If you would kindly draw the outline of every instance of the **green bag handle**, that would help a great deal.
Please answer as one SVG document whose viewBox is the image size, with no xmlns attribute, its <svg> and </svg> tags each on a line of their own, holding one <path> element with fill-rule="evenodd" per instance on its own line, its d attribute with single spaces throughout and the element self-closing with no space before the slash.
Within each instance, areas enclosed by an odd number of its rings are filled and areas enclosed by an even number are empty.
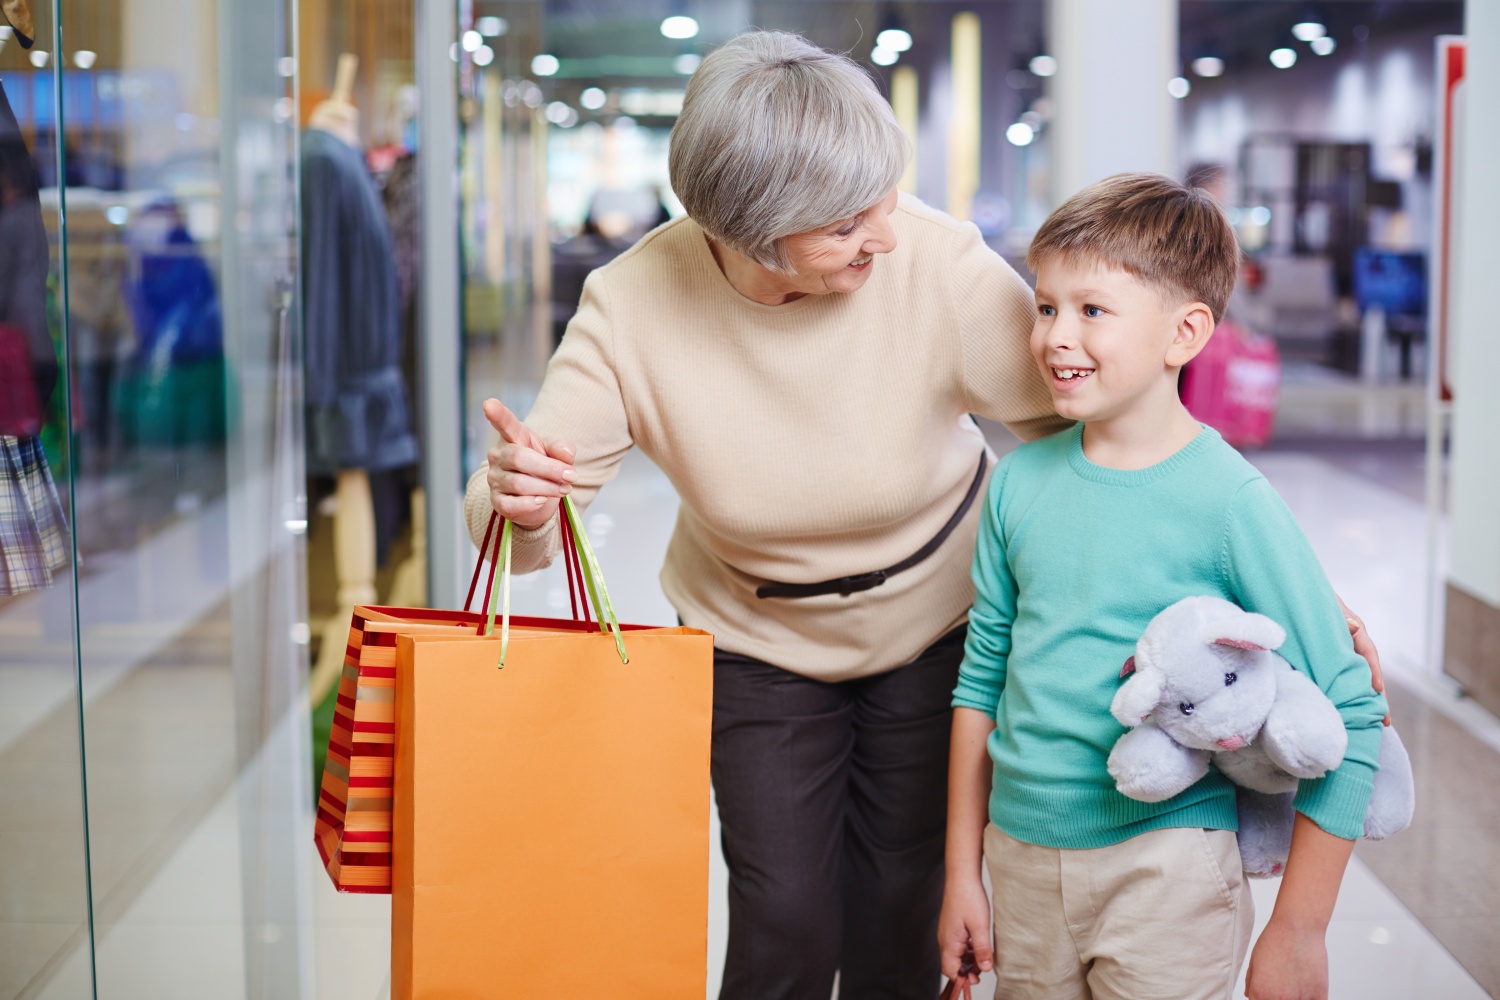
<svg viewBox="0 0 1500 1000">
<path fill-rule="evenodd" d="M 569 533 L 575 541 L 587 596 L 593 607 L 601 633 L 612 631 L 617 651 L 623 664 L 629 663 L 620 628 L 597 558 L 584 530 L 572 497 L 563 497 L 559 513 L 560 518 L 565 518 L 564 545 Z M 508 651 L 510 611 L 511 554 L 513 541 L 513 523 L 505 518 L 496 546 L 495 562 L 502 568 L 493 580 L 484 635 L 493 635 L 497 604 L 500 608 L 501 628 L 501 647 L 498 667 L 503 669 Z"/>
</svg>

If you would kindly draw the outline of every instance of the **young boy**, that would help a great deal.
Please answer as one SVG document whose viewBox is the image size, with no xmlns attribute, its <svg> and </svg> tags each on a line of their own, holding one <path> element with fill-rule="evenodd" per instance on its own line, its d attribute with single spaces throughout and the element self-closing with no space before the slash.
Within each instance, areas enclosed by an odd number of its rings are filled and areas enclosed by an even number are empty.
<svg viewBox="0 0 1500 1000">
<path fill-rule="evenodd" d="M 1301 782 L 1291 853 L 1273 915 L 1251 959 L 1250 997 L 1323 997 L 1327 990 L 1326 927 L 1369 798 L 1385 706 L 1352 642 L 1337 599 L 1289 511 L 1262 476 L 1212 430 L 1195 422 L 1177 397 L 1178 372 L 1207 343 L 1233 287 L 1239 256 L 1233 231 L 1211 198 L 1158 175 L 1119 175 L 1087 188 L 1062 206 L 1039 230 L 1027 257 L 1038 278 L 1032 348 L 1060 414 L 1079 421 L 1074 428 L 1021 447 L 1000 462 L 988 491 L 973 569 L 977 590 L 954 704 L 945 895 L 939 933 L 945 974 L 954 976 L 966 946 L 999 978 L 998 998 L 1218 998 L 1231 996 L 1251 935 L 1254 914 L 1236 846 L 1235 789 L 1215 770 L 1187 790 L 1159 804 L 1134 801 L 1116 792 L 1105 761 L 1123 729 L 1108 712 L 1125 662 L 1152 616 L 1183 597 L 1214 594 L 1278 621 L 1289 634 L 1281 653 L 1331 696 L 1349 731 L 1345 761 L 1324 779 Z M 993 912 L 981 883 L 981 858 L 992 880 Z"/>
</svg>

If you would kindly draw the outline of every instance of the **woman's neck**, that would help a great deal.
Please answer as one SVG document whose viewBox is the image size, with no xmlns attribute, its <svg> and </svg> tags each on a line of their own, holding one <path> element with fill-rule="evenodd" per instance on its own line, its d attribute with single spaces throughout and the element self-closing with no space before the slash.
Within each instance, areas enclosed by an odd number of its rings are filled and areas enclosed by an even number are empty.
<svg viewBox="0 0 1500 1000">
<path fill-rule="evenodd" d="M 806 293 L 796 289 L 786 277 L 763 266 L 735 251 L 720 244 L 705 234 L 710 251 L 717 265 L 735 291 L 744 297 L 758 303 L 775 306 L 782 305 L 803 297 Z"/>
</svg>

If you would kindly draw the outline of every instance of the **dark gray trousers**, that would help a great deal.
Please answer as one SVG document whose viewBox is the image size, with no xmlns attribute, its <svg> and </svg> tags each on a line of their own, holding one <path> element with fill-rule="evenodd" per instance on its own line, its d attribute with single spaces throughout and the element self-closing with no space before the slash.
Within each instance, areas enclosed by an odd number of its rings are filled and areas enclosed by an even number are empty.
<svg viewBox="0 0 1500 1000">
<path fill-rule="evenodd" d="M 952 696 L 967 630 L 962 626 L 943 636 L 909 665 L 872 677 L 840 683 L 814 681 L 749 657 L 723 652 L 715 653 L 712 775 L 729 873 L 729 944 L 720 1000 L 829 1000 L 836 971 L 840 973 L 840 1000 L 933 1000 L 941 986 L 936 931 L 942 895 L 947 772 Z"/>
</svg>

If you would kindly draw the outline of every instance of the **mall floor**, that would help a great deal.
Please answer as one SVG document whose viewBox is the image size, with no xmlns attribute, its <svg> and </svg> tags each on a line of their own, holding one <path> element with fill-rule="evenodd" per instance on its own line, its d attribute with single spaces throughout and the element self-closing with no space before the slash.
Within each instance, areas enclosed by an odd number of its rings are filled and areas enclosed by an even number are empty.
<svg viewBox="0 0 1500 1000">
<path fill-rule="evenodd" d="M 1422 496 L 1421 391 L 1400 387 L 1364 387 L 1311 372 L 1292 372 L 1285 389 L 1278 443 L 1251 457 L 1292 506 L 1343 597 L 1365 617 L 1387 663 L 1394 713 L 1416 768 L 1420 802 L 1413 829 L 1385 843 L 1358 845 L 1328 934 L 1332 1000 L 1459 1000 L 1500 995 L 1500 723 L 1426 670 L 1427 521 Z M 96 887 L 103 889 L 97 956 L 102 996 L 156 1000 L 242 998 L 236 780 L 227 762 L 182 752 L 198 727 L 223 726 L 228 696 L 225 649 L 231 637 L 220 594 L 163 603 L 162 623 L 116 643 L 118 679 L 97 688 L 96 718 L 110 721 L 114 739 L 157 739 L 157 788 L 135 800 L 100 804 L 123 813 L 170 803 L 178 819 L 149 844 L 119 845 L 117 867 L 106 850 L 96 864 Z M 622 620 L 665 623 L 675 618 L 655 579 L 676 510 L 676 496 L 664 475 L 635 453 L 586 517 Z M 316 996 L 322 1000 L 381 1000 L 389 995 L 389 899 L 338 894 L 312 869 Z M 24 767 L 46 748 L 27 744 L 45 713 L 59 711 L 56 692 L 39 689 L 0 715 L 0 769 Z M 20 991 L 20 997 L 68 998 L 85 995 L 89 952 L 76 940 Z M 713 834 L 708 996 L 713 997 L 725 951 L 727 879 Z M 556 614 L 568 600 L 561 572 L 517 579 L 516 610 Z M 141 718 L 132 705 L 162 703 L 142 693 L 165 683 L 182 692 L 181 713 L 172 719 Z M 170 528 L 150 537 L 130 559 L 169 558 L 178 539 Z M 0 607 L 0 637 L 24 642 L 29 628 L 20 612 Z M 1254 886 L 1259 923 L 1270 915 L 1277 885 L 1271 880 Z M 151 984 L 138 995 L 108 987 L 111 980 Z M 108 587 L 112 567 L 100 567 L 84 586 Z M 996 447 L 1009 447 L 1004 431 L 993 430 Z M 974 995 L 989 1000 L 987 983 Z"/>
</svg>

